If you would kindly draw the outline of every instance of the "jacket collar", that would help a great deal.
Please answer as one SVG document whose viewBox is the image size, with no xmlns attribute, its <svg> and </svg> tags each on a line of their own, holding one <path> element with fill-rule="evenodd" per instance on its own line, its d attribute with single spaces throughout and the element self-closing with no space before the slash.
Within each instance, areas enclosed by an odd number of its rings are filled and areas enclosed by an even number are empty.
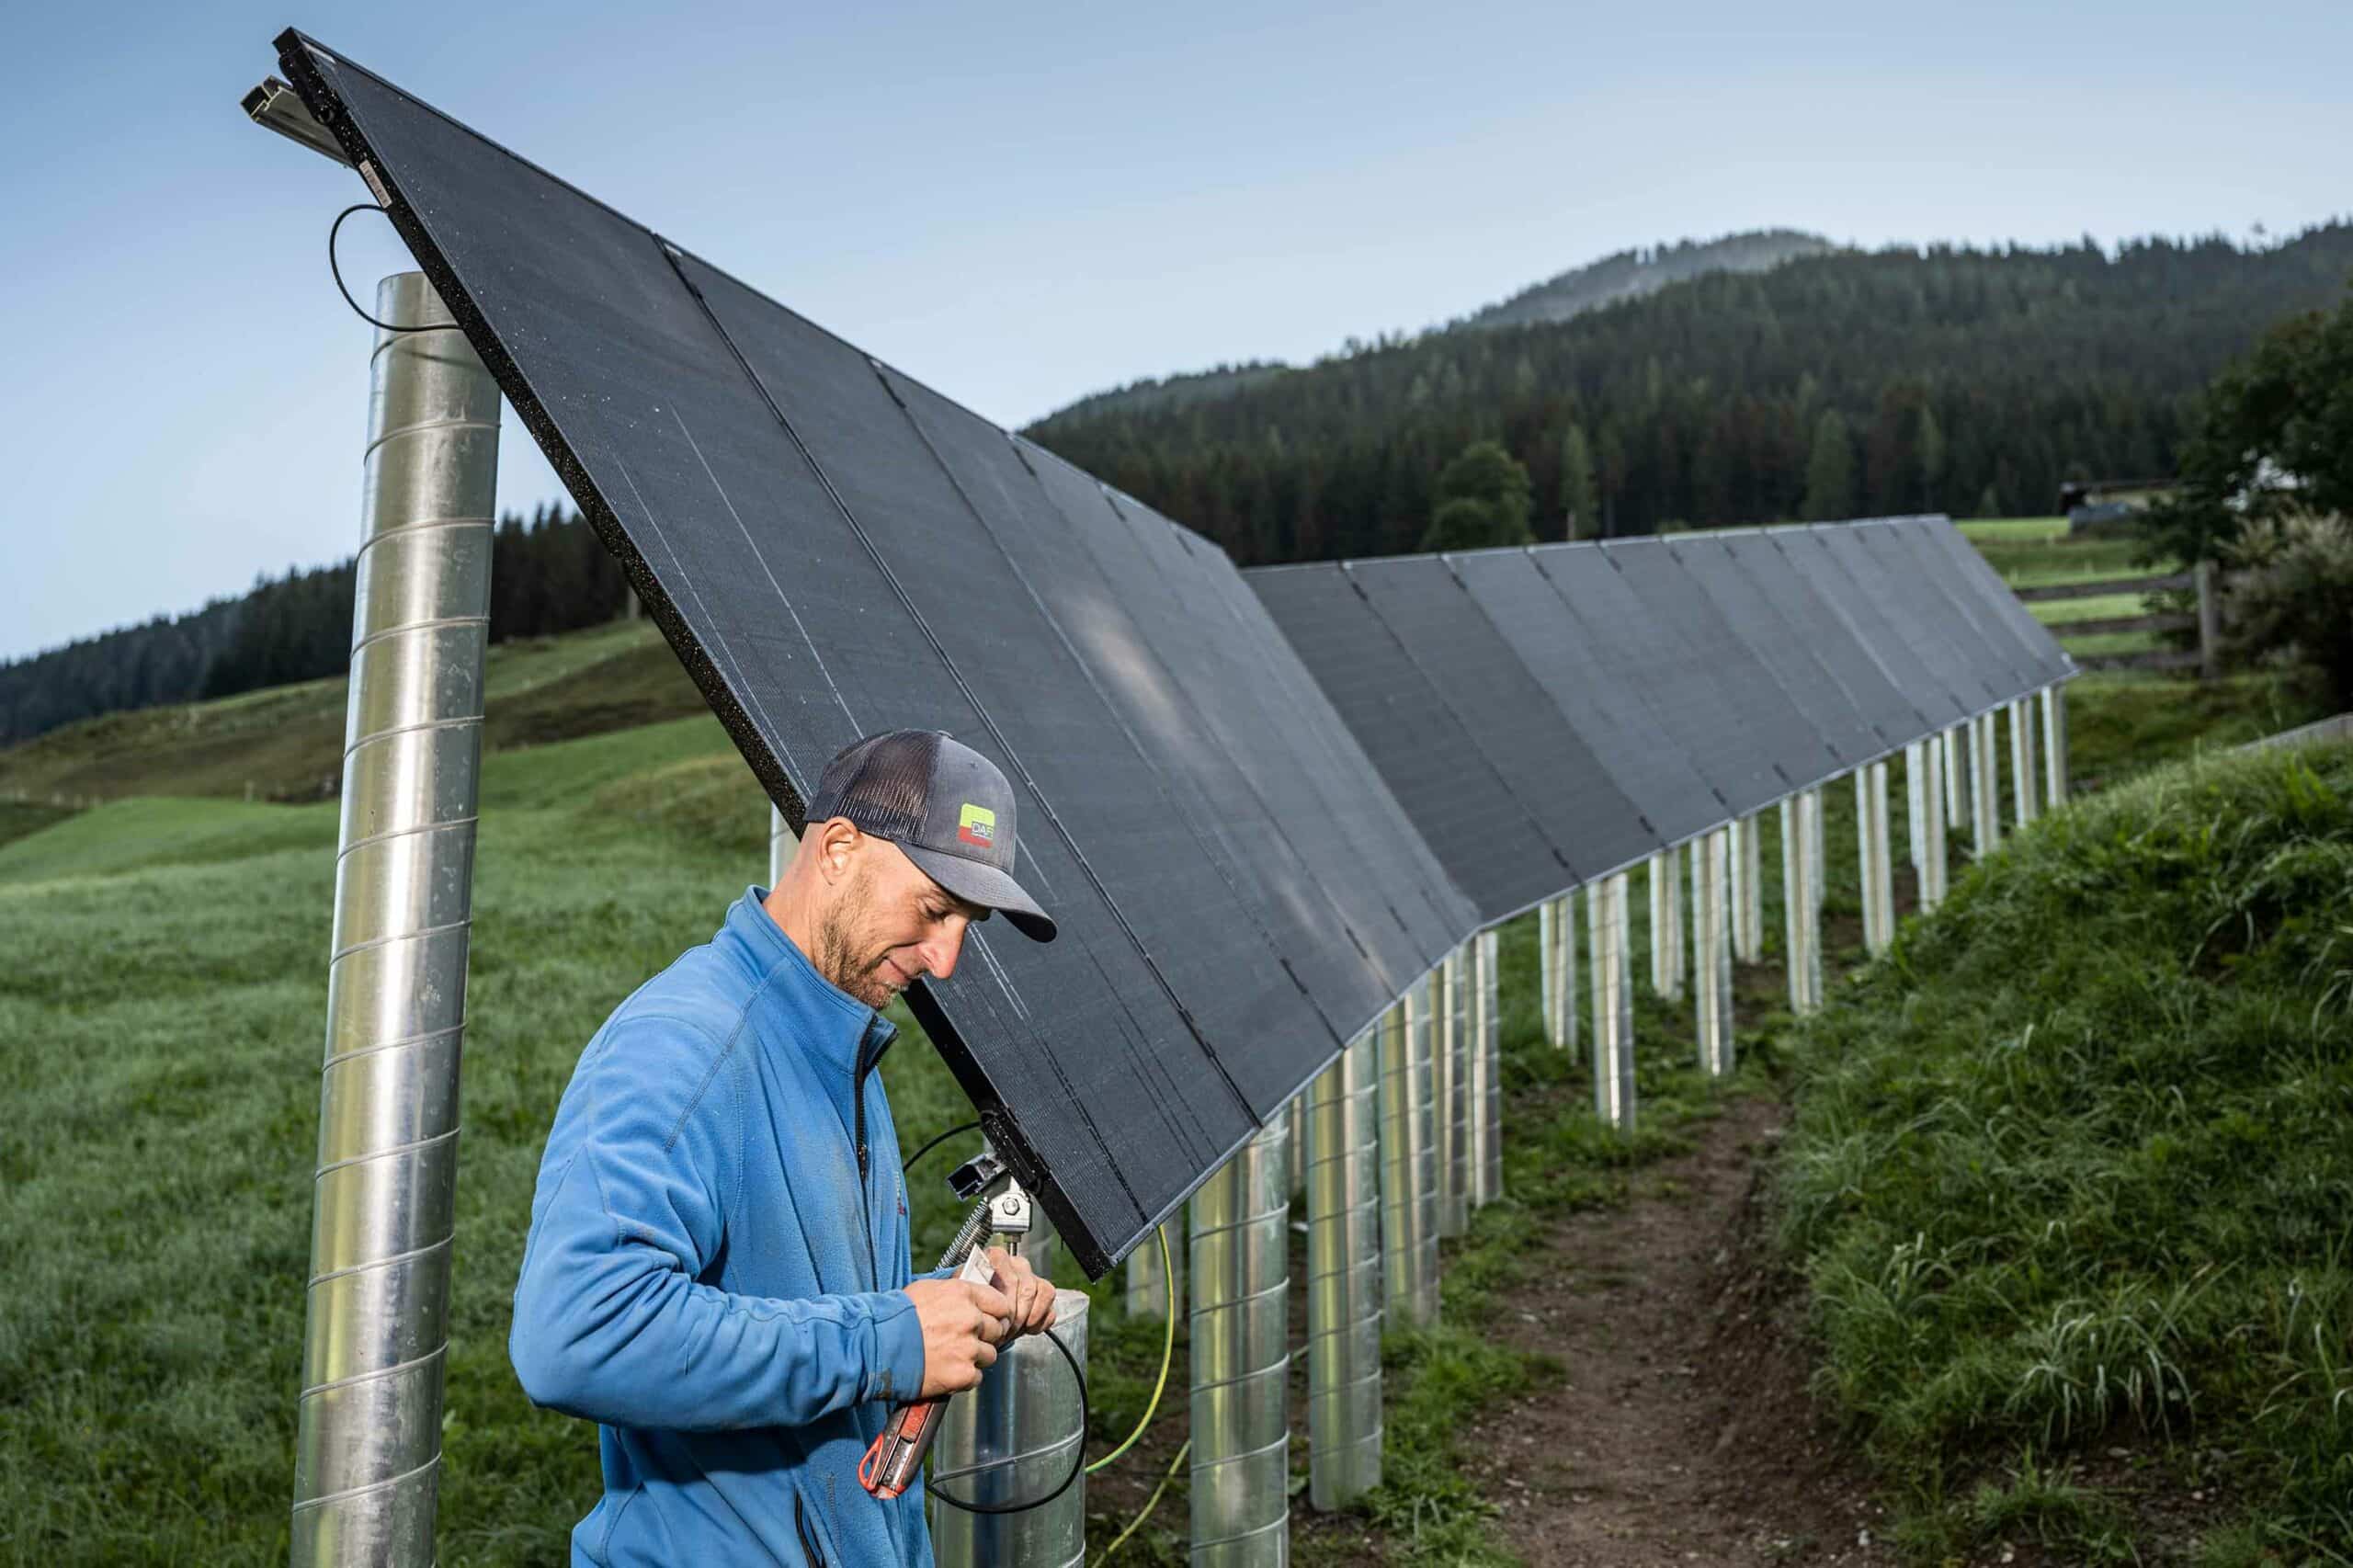
<svg viewBox="0 0 2353 1568">
<path fill-rule="evenodd" d="M 839 1072 L 846 1092 L 863 1055 L 870 1065 L 896 1035 L 895 1025 L 824 978 L 763 907 L 767 890 L 755 886 L 732 906 L 716 939 L 748 973 L 759 989 L 753 1013 L 781 1037 L 791 1040 L 824 1067 Z"/>
</svg>

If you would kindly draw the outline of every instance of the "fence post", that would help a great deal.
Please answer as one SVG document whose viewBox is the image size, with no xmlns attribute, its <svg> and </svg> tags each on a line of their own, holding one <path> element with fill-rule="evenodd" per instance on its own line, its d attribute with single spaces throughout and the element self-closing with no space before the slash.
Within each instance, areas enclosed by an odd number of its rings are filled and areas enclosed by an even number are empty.
<svg viewBox="0 0 2353 1568">
<path fill-rule="evenodd" d="M 2202 559 L 2194 563 L 2193 575 L 2197 605 L 2200 669 L 2200 678 L 2212 679 L 2220 674 L 2220 605 L 2214 562 Z"/>
<path fill-rule="evenodd" d="M 1340 1508 L 1381 1483 L 1382 1445 L 1381 1334 L 1382 1326 L 1381 1207 L 1376 1168 L 1382 1150 L 1376 1125 L 1381 1071 L 1373 1031 L 1367 1031 L 1311 1085 L 1307 1093 L 1308 1318 L 1310 1502 L 1321 1511 Z"/>
<path fill-rule="evenodd" d="M 1636 1112 L 1632 1020 L 1629 874 L 1621 871 L 1587 884 L 1593 1044 L 1592 1060 L 1597 1115 L 1614 1127 L 1631 1131 Z"/>
<path fill-rule="evenodd" d="M 373 353 L 343 781 L 291 1522 L 291 1562 L 298 1567 L 354 1562 L 423 1568 L 434 1562 L 460 1116 L 460 1092 L 500 403 L 496 386 L 423 274 L 409 271 L 379 283 L 376 315 L 405 331 L 378 331 Z"/>
</svg>

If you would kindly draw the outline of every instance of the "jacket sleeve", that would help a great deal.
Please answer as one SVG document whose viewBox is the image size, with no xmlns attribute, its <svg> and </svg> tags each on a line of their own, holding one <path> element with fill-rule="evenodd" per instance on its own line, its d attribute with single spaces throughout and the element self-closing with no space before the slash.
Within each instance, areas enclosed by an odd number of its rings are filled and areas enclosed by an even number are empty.
<svg viewBox="0 0 2353 1568">
<path fill-rule="evenodd" d="M 729 1293 L 697 1279 L 720 1250 L 728 1199 L 740 1178 L 742 1108 L 732 1053 L 684 1020 L 634 1017 L 611 1024 L 583 1062 L 560 1108 L 541 1169 L 516 1301 L 509 1356 L 533 1403 L 612 1426 L 692 1430 L 805 1425 L 860 1401 L 911 1399 L 920 1388 L 925 1359 L 919 1319 L 904 1290 L 783 1300 Z"/>
</svg>

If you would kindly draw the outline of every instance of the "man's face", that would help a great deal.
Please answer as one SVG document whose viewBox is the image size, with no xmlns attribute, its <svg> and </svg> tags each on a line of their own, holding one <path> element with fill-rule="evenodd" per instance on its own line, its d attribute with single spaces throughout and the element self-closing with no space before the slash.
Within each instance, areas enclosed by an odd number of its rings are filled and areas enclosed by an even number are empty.
<svg viewBox="0 0 2353 1568">
<path fill-rule="evenodd" d="M 938 885 L 890 841 L 860 834 L 851 853 L 848 873 L 830 887 L 830 899 L 819 920 L 814 960 L 821 973 L 838 988 L 872 1007 L 882 1008 L 914 981 L 927 974 L 945 979 L 954 972 L 966 928 L 990 912 L 955 897 Z"/>
</svg>

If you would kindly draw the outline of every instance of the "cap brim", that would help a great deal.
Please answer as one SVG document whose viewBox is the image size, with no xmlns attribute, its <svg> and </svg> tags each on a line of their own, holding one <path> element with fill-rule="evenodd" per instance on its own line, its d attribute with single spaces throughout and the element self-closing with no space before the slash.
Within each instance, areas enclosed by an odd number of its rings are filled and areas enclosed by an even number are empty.
<svg viewBox="0 0 2353 1568">
<path fill-rule="evenodd" d="M 1038 942 L 1052 942 L 1057 933 L 1056 923 L 1010 875 L 996 869 L 958 857 L 901 842 L 897 845 L 906 857 L 942 888 L 961 899 L 1003 914 L 1017 931 Z"/>
</svg>

